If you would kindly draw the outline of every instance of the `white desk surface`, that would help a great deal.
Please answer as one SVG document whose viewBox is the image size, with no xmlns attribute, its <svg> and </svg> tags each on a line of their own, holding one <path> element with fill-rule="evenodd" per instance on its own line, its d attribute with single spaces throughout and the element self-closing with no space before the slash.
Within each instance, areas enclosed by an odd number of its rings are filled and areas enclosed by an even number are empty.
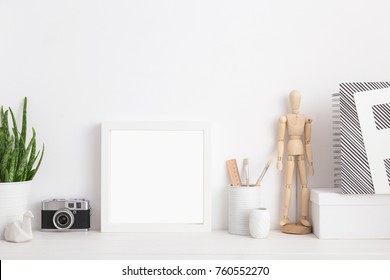
<svg viewBox="0 0 390 280">
<path fill-rule="evenodd" d="M 284 234 L 278 231 L 272 231 L 266 239 L 254 239 L 248 236 L 231 235 L 226 231 L 221 230 L 208 233 L 101 233 L 97 231 L 92 231 L 83 233 L 75 232 L 46 232 L 34 231 L 34 236 L 32 242 L 22 243 L 10 243 L 0 239 L 0 259 L 6 260 L 25 259 L 54 259 L 58 260 L 77 259 L 129 260 L 134 259 L 264 259 L 272 260 L 281 259 L 380 259 L 390 260 L 390 240 L 320 240 L 313 234 L 303 236 Z"/>
</svg>

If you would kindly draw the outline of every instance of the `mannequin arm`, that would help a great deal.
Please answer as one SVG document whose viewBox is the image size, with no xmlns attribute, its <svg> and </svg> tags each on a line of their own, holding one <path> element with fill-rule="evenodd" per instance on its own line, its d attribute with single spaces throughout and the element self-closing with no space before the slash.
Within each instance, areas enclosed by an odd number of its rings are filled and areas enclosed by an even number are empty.
<svg viewBox="0 0 390 280">
<path fill-rule="evenodd" d="M 312 153 L 311 142 L 311 128 L 312 120 L 309 118 L 307 118 L 305 124 L 305 142 L 306 154 L 307 160 L 309 164 L 309 173 L 312 177 L 314 174 L 313 157 Z"/>
<path fill-rule="evenodd" d="M 279 120 L 278 135 L 278 151 L 277 164 L 277 168 L 280 172 L 283 168 L 282 160 L 284 153 L 284 142 L 285 132 L 287 123 L 287 119 L 285 116 L 281 116 Z"/>
</svg>

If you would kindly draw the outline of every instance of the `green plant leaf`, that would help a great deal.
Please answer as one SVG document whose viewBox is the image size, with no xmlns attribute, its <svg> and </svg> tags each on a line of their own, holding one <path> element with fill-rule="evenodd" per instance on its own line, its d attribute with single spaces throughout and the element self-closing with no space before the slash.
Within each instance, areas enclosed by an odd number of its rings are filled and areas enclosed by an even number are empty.
<svg viewBox="0 0 390 280">
<path fill-rule="evenodd" d="M 5 133 L 6 136 L 9 136 L 10 135 L 9 131 L 8 120 L 8 112 L 10 111 L 6 110 L 4 113 L 4 115 L 2 111 L 2 121 L 1 119 L 2 123 L 3 133 Z"/>
<path fill-rule="evenodd" d="M 11 115 L 13 126 L 12 130 L 13 130 L 14 135 L 15 139 L 15 146 L 18 145 L 19 145 L 19 134 L 17 126 L 17 123 L 15 117 L 11 108 L 9 108 L 10 113 Z"/>
<path fill-rule="evenodd" d="M 1 122 L 2 122 L 4 114 L 4 110 L 2 105 L 1 107 L 0 112 L 0 118 Z"/>
<path fill-rule="evenodd" d="M 34 128 L 32 128 L 33 133 L 31 153 L 30 154 L 27 166 L 25 173 L 27 174 L 30 170 L 31 171 L 36 159 L 36 133 Z M 27 178 L 27 175 L 26 176 Z"/>
<path fill-rule="evenodd" d="M 22 135 L 20 135 L 19 148 L 17 160 L 17 170 L 19 170 L 19 168 L 25 155 L 26 151 L 25 145 L 23 140 L 21 139 L 23 138 Z"/>
<path fill-rule="evenodd" d="M 8 170 L 5 170 L 5 175 L 4 182 L 11 182 L 9 176 Z"/>
<path fill-rule="evenodd" d="M 27 97 L 24 98 L 23 108 L 22 125 L 21 134 L 23 145 L 24 147 L 26 142 L 27 126 Z"/>
<path fill-rule="evenodd" d="M 5 135 L 3 131 L 3 129 L 4 128 L 0 127 L 0 162 L 4 154 L 6 147 L 5 142 L 6 144 L 5 139 Z"/>
<path fill-rule="evenodd" d="M 33 137 L 30 141 L 27 148 L 24 153 L 22 158 L 20 160 L 19 164 L 17 168 L 16 175 L 16 180 L 19 181 L 23 180 L 23 175 L 25 171 L 25 169 L 27 165 L 27 159 L 32 147 L 32 144 L 35 139 L 35 137 Z"/>
<path fill-rule="evenodd" d="M 18 150 L 16 149 L 14 149 L 12 155 L 10 163 L 9 174 L 9 180 L 10 182 L 14 182 L 15 178 L 16 165 L 16 161 L 18 154 Z"/>
<path fill-rule="evenodd" d="M 39 169 L 39 168 L 41 164 L 45 149 L 45 147 L 43 143 L 42 151 L 39 161 L 36 168 L 30 171 L 27 176 L 27 180 L 32 180 L 36 174 Z M 39 153 L 38 151 L 37 158 L 39 154 Z"/>
<path fill-rule="evenodd" d="M 6 180 L 5 176 L 8 168 L 9 161 L 12 154 L 12 151 L 13 137 L 9 138 L 11 139 L 7 139 L 6 149 L 4 154 L 3 155 L 1 162 L 0 169 L 1 167 L 0 174 L 1 180 L 4 181 Z"/>
</svg>

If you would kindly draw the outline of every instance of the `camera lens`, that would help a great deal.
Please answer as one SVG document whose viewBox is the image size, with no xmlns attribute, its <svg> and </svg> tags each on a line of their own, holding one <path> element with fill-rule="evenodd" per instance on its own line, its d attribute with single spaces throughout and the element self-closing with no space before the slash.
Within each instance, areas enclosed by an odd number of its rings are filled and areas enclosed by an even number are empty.
<svg viewBox="0 0 390 280">
<path fill-rule="evenodd" d="M 71 228 L 72 224 L 73 226 L 74 218 L 72 212 L 67 209 L 64 208 L 59 210 L 54 214 L 53 219 L 54 226 L 58 229 L 64 230 L 67 229 Z"/>
<path fill-rule="evenodd" d="M 68 222 L 68 217 L 64 215 L 63 216 L 59 216 L 58 221 L 61 225 L 66 225 Z"/>
</svg>

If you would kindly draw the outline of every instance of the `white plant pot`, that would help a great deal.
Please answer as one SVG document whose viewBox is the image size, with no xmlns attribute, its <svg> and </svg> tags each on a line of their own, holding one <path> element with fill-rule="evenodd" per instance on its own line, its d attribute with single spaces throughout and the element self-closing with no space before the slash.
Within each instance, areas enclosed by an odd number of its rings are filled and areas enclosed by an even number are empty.
<svg viewBox="0 0 390 280">
<path fill-rule="evenodd" d="M 22 220 L 23 216 L 28 210 L 28 202 L 30 191 L 31 191 L 32 181 L 26 181 L 24 182 L 0 183 L 0 239 L 4 239 L 4 229 L 6 225 L 14 221 L 18 220 Z"/>
<path fill-rule="evenodd" d="M 270 229 L 270 215 L 268 209 L 264 208 L 258 208 L 251 211 L 249 219 L 249 227 L 250 233 L 253 238 L 264 238 L 268 236 Z"/>
</svg>

